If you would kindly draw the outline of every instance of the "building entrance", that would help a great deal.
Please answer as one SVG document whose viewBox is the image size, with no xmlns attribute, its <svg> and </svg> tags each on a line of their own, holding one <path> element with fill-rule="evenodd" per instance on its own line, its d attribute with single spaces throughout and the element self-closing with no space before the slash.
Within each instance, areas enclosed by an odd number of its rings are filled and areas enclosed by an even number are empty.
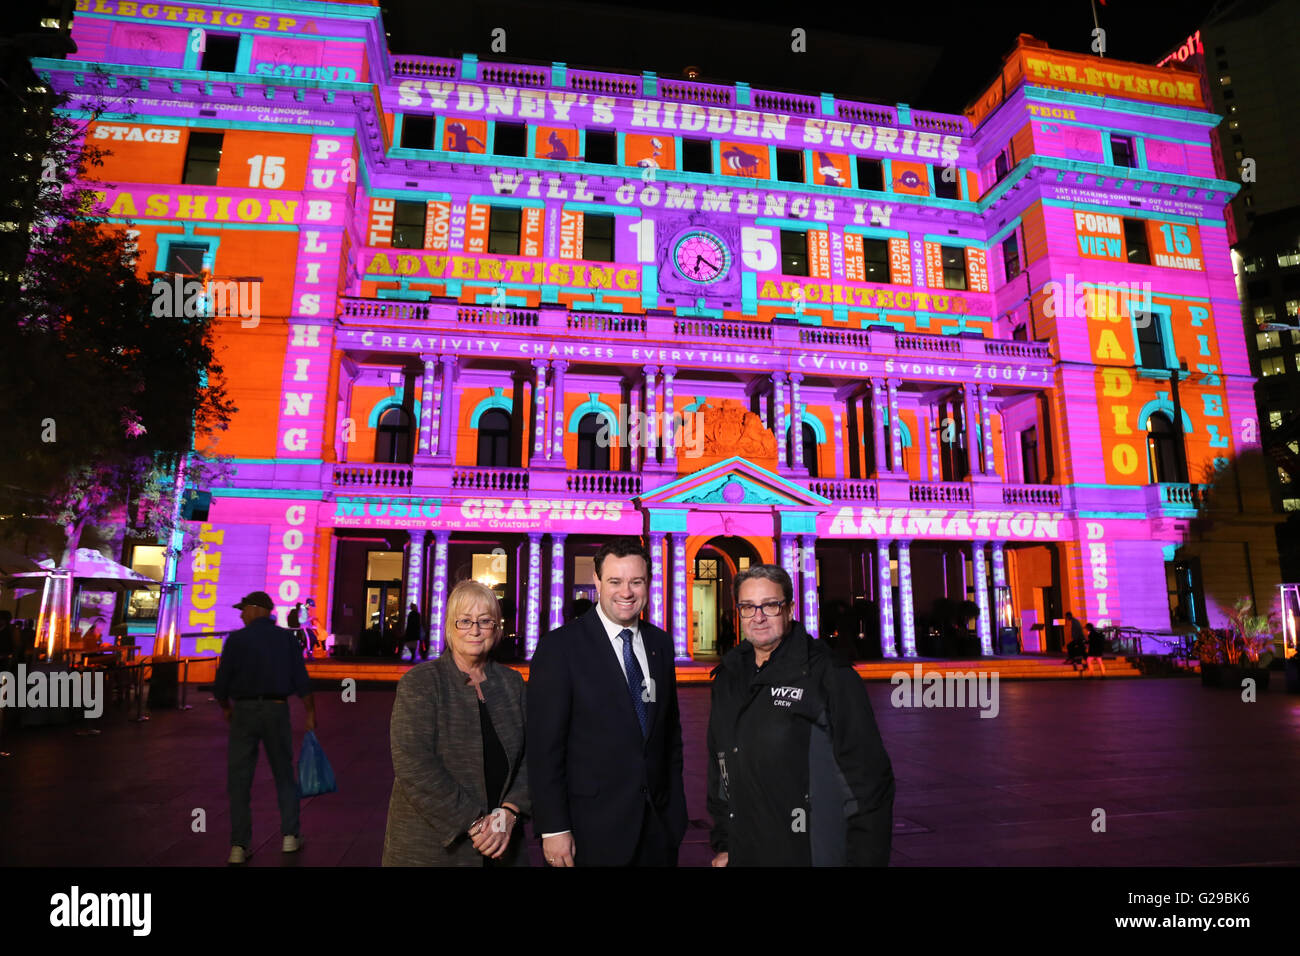
<svg viewBox="0 0 1300 956">
<path fill-rule="evenodd" d="M 729 536 L 720 536 L 711 539 L 702 546 L 696 556 L 691 594 L 692 604 L 693 657 L 719 657 L 735 646 L 739 639 L 738 623 L 735 615 L 734 580 L 738 574 L 761 561 L 757 550 L 746 539 Z"/>
</svg>

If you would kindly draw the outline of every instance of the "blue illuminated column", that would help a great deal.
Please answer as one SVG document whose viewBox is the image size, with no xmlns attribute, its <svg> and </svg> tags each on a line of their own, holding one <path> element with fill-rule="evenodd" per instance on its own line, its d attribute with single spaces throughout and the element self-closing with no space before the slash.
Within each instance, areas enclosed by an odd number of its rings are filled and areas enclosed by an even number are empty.
<svg viewBox="0 0 1300 956">
<path fill-rule="evenodd" d="M 887 395 L 889 408 L 890 440 L 891 455 L 890 464 L 890 471 L 903 471 L 901 428 L 898 411 L 899 410 L 897 393 L 899 381 L 891 378 L 887 383 Z"/>
<path fill-rule="evenodd" d="M 412 604 L 422 609 L 422 589 L 425 565 L 424 554 L 427 532 L 420 530 L 411 530 L 407 560 L 406 604 L 402 612 L 404 620 Z"/>
<path fill-rule="evenodd" d="M 976 442 L 975 425 L 979 420 L 975 396 L 976 386 L 969 384 L 963 384 L 964 438 L 968 455 L 969 472 L 972 477 L 983 474 L 981 463 L 981 455 L 979 446 Z"/>
<path fill-rule="evenodd" d="M 778 470 L 785 468 L 787 464 L 785 431 L 783 427 L 786 423 L 785 404 L 785 389 L 786 373 L 779 371 L 772 373 L 773 389 L 773 416 L 772 430 L 776 437 Z"/>
<path fill-rule="evenodd" d="M 875 471 L 877 475 L 889 473 L 892 469 L 886 455 L 883 424 L 886 418 L 887 406 L 887 389 L 880 379 L 871 379 L 871 400 L 873 413 L 870 424 L 872 435 Z"/>
<path fill-rule="evenodd" d="M 444 646 L 447 587 L 448 547 L 450 531 L 434 531 L 434 565 L 432 583 L 432 599 L 430 605 L 429 627 L 431 652 L 435 656 L 441 655 Z"/>
<path fill-rule="evenodd" d="M 977 628 L 982 655 L 989 656 L 993 653 L 989 603 L 988 580 L 985 553 L 985 542 L 976 540 L 973 544 L 973 566 L 975 595 L 979 613 L 977 623 Z"/>
<path fill-rule="evenodd" d="M 438 445 L 438 455 L 450 459 L 454 456 L 453 442 L 456 425 L 457 393 L 454 387 L 456 374 L 457 357 L 453 355 L 443 355 L 440 360 L 442 365 L 442 394 L 439 412 Z"/>
<path fill-rule="evenodd" d="M 549 400 L 551 444 L 547 453 L 547 458 L 560 465 L 564 464 L 564 433 L 565 429 L 564 414 L 565 405 L 564 374 L 568 364 L 567 360 L 555 360 L 552 364 L 551 390 Z"/>
<path fill-rule="evenodd" d="M 803 378 L 802 373 L 790 373 L 789 378 L 791 385 L 791 411 L 789 432 L 791 452 L 793 456 L 792 467 L 800 471 L 804 470 L 802 430 L 802 413 L 800 391 L 800 383 Z"/>
<path fill-rule="evenodd" d="M 669 537 L 672 554 L 673 581 L 672 588 L 673 616 L 673 627 L 672 634 L 676 659 L 684 660 L 689 658 L 688 647 L 686 576 L 686 549 L 687 535 L 683 532 L 674 532 Z"/>
<path fill-rule="evenodd" d="M 803 602 L 803 610 L 801 620 L 806 631 L 813 637 L 817 637 L 819 632 L 819 613 L 815 551 L 816 535 L 806 534 L 799 537 L 800 546 Z"/>
<path fill-rule="evenodd" d="M 565 570 L 565 544 L 566 534 L 552 532 L 551 537 L 550 609 L 549 628 L 553 630 L 561 626 L 564 620 L 565 586 L 564 574 Z"/>
<path fill-rule="evenodd" d="M 676 458 L 675 442 L 676 438 L 674 416 L 674 377 L 678 368 L 671 366 L 663 367 L 663 389 L 664 393 L 663 406 L 664 425 L 663 432 L 664 461 L 673 465 L 675 470 Z"/>
<path fill-rule="evenodd" d="M 652 531 L 649 535 L 649 548 L 651 559 L 650 575 L 649 608 L 650 621 L 657 627 L 663 629 L 665 618 L 663 568 L 663 549 L 665 533 Z"/>
<path fill-rule="evenodd" d="M 526 657 L 531 659 L 536 649 L 540 634 L 541 599 L 540 595 L 541 585 L 541 543 L 542 533 L 531 531 L 528 535 L 529 542 L 525 621 L 525 639 Z"/>
<path fill-rule="evenodd" d="M 898 554 L 899 600 L 901 618 L 900 635 L 902 657 L 917 657 L 911 566 L 910 567 L 910 540 L 900 539 L 897 546 Z"/>
<path fill-rule="evenodd" d="M 800 617 L 800 583 L 798 549 L 798 539 L 796 535 L 782 533 L 779 539 L 781 565 L 791 578 L 793 589 L 793 597 L 791 611 L 792 616 Z"/>
<path fill-rule="evenodd" d="M 893 593 L 890 572 L 890 539 L 877 539 L 878 593 L 878 607 L 882 653 L 887 658 L 896 658 L 898 654 L 895 642 L 895 632 L 893 598 Z"/>
<path fill-rule="evenodd" d="M 643 400 L 645 419 L 645 424 L 641 437 L 642 449 L 642 466 L 657 460 L 655 438 L 657 431 L 655 426 L 656 416 L 656 379 L 659 366 L 647 365 L 642 367 L 644 375 L 643 394 Z"/>
<path fill-rule="evenodd" d="M 534 436 L 533 447 L 530 461 L 535 462 L 541 461 L 545 455 L 547 437 L 546 420 L 546 391 L 545 387 L 547 362 L 543 359 L 534 359 L 532 364 L 536 371 L 533 390 L 534 426 Z"/>
<path fill-rule="evenodd" d="M 434 419 L 441 403 L 435 401 L 437 363 L 433 354 L 422 354 L 420 358 L 423 365 L 422 394 L 420 406 L 419 440 L 417 455 L 430 456 L 435 452 L 432 444 L 435 431 Z"/>
</svg>

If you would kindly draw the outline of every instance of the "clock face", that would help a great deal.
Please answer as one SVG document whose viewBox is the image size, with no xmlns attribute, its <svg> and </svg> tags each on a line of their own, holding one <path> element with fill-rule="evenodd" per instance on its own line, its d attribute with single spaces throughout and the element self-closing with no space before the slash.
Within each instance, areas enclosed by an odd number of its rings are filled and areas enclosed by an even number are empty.
<svg viewBox="0 0 1300 956">
<path fill-rule="evenodd" d="M 675 266 L 682 276 L 696 283 L 707 284 L 719 281 L 729 273 L 731 262 L 731 255 L 725 243 L 718 236 L 703 230 L 693 230 L 682 236 L 676 244 L 673 255 Z"/>
</svg>

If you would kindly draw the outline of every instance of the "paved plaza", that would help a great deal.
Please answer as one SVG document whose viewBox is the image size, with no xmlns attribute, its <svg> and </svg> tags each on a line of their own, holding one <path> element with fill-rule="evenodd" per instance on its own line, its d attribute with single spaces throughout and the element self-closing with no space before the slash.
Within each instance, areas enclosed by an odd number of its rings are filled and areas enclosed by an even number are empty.
<svg viewBox="0 0 1300 956">
<path fill-rule="evenodd" d="M 1142 865 L 1300 865 L 1300 746 L 1300 697 L 1283 695 L 1278 686 L 1248 704 L 1232 691 L 1204 689 L 1195 678 L 1002 683 L 997 718 L 981 718 L 977 709 L 894 709 L 888 683 L 871 683 L 868 689 L 898 781 L 892 863 L 899 866 Z M 110 708 L 99 721 L 5 731 L 0 746 L 12 754 L 0 763 L 0 865 L 224 866 L 230 836 L 225 784 L 226 724 L 206 689 L 190 690 L 191 711 L 157 710 L 148 722 L 133 722 L 131 713 Z M 261 756 L 253 791 L 254 849 L 249 866 L 378 866 L 392 777 L 387 732 L 394 693 L 392 685 L 362 685 L 354 704 L 318 684 L 319 735 L 338 777 L 340 792 L 303 801 L 303 852 L 282 857 L 270 770 Z M 688 803 L 692 822 L 681 856 L 683 865 L 705 865 L 710 857 L 704 801 L 708 688 L 682 687 Z M 300 738 L 304 711 L 294 702 L 295 745 Z M 1105 813 L 1105 832 L 1093 832 L 1097 810 Z M 206 832 L 193 832 L 198 817 L 205 816 Z"/>
</svg>

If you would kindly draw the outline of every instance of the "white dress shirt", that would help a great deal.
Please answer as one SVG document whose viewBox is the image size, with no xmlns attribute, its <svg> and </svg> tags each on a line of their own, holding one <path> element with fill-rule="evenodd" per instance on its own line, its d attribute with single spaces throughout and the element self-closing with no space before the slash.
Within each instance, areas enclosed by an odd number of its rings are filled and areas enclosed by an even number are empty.
<svg viewBox="0 0 1300 956">
<path fill-rule="evenodd" d="M 625 674 L 623 651 L 623 640 L 619 635 L 625 627 L 611 620 L 597 602 L 596 609 L 599 620 L 604 628 L 616 658 L 619 670 Z M 632 640 L 633 651 L 646 682 L 645 688 L 633 688 L 641 693 L 646 687 L 650 687 L 650 700 L 654 699 L 653 685 L 642 636 L 639 631 L 639 620 L 629 626 L 633 633 Z M 558 831 L 554 833 L 544 833 L 543 838 L 560 835 L 571 831 Z"/>
</svg>

